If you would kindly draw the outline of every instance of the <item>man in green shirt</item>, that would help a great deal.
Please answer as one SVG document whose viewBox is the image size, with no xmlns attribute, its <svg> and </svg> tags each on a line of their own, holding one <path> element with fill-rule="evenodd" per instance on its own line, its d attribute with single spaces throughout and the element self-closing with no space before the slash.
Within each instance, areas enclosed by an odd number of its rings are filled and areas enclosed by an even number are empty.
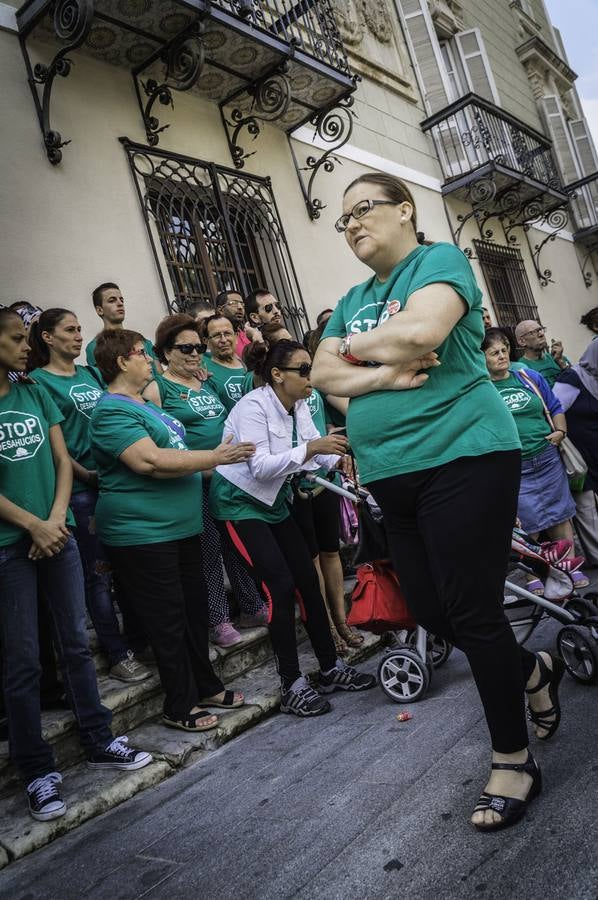
<svg viewBox="0 0 598 900">
<path fill-rule="evenodd" d="M 515 327 L 515 335 L 518 343 L 524 350 L 523 354 L 519 361 L 524 367 L 539 372 L 552 388 L 559 373 L 570 366 L 570 361 L 563 354 L 563 347 L 561 342 L 555 340 L 549 353 L 546 337 L 546 329 L 534 320 L 524 320 Z"/>
<path fill-rule="evenodd" d="M 95 311 L 102 321 L 104 330 L 115 330 L 124 328 L 125 310 L 125 302 L 120 288 L 115 283 L 107 282 L 98 286 L 92 293 L 92 299 Z M 87 365 L 95 367 L 95 350 L 97 337 L 94 337 L 87 345 L 85 350 Z M 155 357 L 152 342 L 144 338 L 144 347 L 152 362 L 153 375 L 159 374 L 155 364 Z"/>
<path fill-rule="evenodd" d="M 212 383 L 223 404 L 229 412 L 243 395 L 246 369 L 234 350 L 236 339 L 234 328 L 229 318 L 217 314 L 205 320 L 205 340 L 210 354 L 204 357 L 204 363 L 211 376 Z"/>
</svg>

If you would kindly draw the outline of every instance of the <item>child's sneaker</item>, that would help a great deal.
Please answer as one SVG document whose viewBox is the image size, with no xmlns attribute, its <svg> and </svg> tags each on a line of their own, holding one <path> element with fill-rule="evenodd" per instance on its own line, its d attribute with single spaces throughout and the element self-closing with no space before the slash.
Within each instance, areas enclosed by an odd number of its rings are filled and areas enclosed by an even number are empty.
<svg viewBox="0 0 598 900">
<path fill-rule="evenodd" d="M 335 668 L 326 673 L 320 671 L 319 676 L 319 682 L 320 690 L 324 693 L 329 693 L 337 690 L 356 691 L 361 691 L 370 689 L 376 686 L 376 679 L 374 676 L 362 673 L 347 664 L 342 659 L 337 659 Z"/>
<path fill-rule="evenodd" d="M 541 555 L 548 561 L 553 564 L 558 563 L 566 557 L 573 547 L 572 541 L 565 539 L 558 539 L 560 540 L 544 542 L 540 545 L 541 549 Z"/>
<path fill-rule="evenodd" d="M 133 770 L 142 768 L 152 762 L 152 756 L 147 752 L 127 746 L 128 737 L 122 736 L 113 739 L 103 750 L 96 751 L 87 761 L 87 767 L 94 769 L 110 769 Z"/>
<path fill-rule="evenodd" d="M 280 708 L 282 712 L 289 713 L 302 717 L 311 717 L 328 713 L 331 709 L 331 704 L 312 688 L 305 676 L 301 675 L 287 690 L 281 689 L 281 703 Z"/>
<path fill-rule="evenodd" d="M 59 786 L 62 782 L 62 776 L 55 771 L 32 781 L 27 787 L 30 814 L 36 820 L 45 822 L 63 816 L 66 811 L 66 805 L 62 799 Z"/>
</svg>

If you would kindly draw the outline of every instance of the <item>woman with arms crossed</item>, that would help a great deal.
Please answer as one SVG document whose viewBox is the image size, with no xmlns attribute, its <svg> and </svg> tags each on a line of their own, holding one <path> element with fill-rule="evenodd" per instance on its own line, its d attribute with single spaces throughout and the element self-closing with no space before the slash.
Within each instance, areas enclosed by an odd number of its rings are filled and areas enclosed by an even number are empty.
<svg viewBox="0 0 598 900">
<path fill-rule="evenodd" d="M 393 176 L 373 173 L 358 178 L 345 191 L 342 217 L 335 223 L 356 256 L 373 270 L 375 275 L 343 296 L 331 318 L 315 358 L 314 383 L 328 394 L 350 396 L 347 424 L 362 479 L 382 509 L 394 566 L 414 616 L 429 632 L 442 635 L 466 653 L 483 703 L 493 747 L 491 776 L 471 819 L 477 829 L 492 830 L 514 824 L 541 789 L 541 773 L 528 749 L 523 688 L 528 691 L 530 705 L 537 714 L 536 736 L 545 739 L 553 735 L 560 718 L 556 691 L 561 671 L 549 654 L 534 654 L 519 648 L 501 607 L 511 533 L 516 514 L 520 464 L 520 444 L 514 424 L 490 382 L 480 348 L 483 333 L 481 295 L 466 257 L 453 244 L 420 245 L 416 233 L 414 201 L 405 185 Z M 380 375 L 388 365 L 400 368 L 437 349 L 440 364 L 415 392 L 381 390 Z M 396 378 L 396 387 L 412 383 L 410 374 Z"/>
</svg>

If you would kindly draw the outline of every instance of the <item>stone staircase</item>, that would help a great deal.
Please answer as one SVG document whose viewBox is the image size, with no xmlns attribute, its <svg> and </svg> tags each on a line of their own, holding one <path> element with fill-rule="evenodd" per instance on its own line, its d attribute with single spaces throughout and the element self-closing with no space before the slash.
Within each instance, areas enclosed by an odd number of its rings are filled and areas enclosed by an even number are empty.
<svg viewBox="0 0 598 900">
<path fill-rule="evenodd" d="M 95 635 L 90 633 L 102 701 L 113 713 L 113 735 L 128 735 L 131 745 L 150 751 L 154 759 L 150 766 L 131 772 L 98 772 L 87 768 L 84 762 L 73 717 L 68 711 L 55 711 L 42 714 L 44 734 L 54 748 L 58 770 L 64 775 L 63 790 L 68 809 L 65 817 L 46 823 L 37 822 L 29 816 L 24 791 L 8 758 L 8 745 L 0 741 L 0 868 L 43 846 L 82 823 L 120 804 L 139 792 L 175 774 L 177 770 L 213 751 L 245 730 L 278 711 L 279 705 L 278 679 L 275 669 L 270 642 L 265 627 L 242 631 L 243 641 L 227 649 L 211 646 L 210 655 L 215 669 L 225 684 L 244 693 L 247 703 L 242 707 L 232 711 L 214 710 L 220 717 L 219 727 L 208 732 L 190 734 L 161 726 L 162 696 L 156 669 L 152 666 L 152 677 L 139 684 L 127 685 L 110 678 L 107 673 L 106 661 L 98 651 Z M 297 633 L 302 671 L 310 674 L 317 672 L 317 663 L 309 647 L 303 627 L 298 619 Z M 348 658 L 353 663 L 375 652 L 382 642 L 379 637 L 366 633 L 364 644 Z"/>
</svg>

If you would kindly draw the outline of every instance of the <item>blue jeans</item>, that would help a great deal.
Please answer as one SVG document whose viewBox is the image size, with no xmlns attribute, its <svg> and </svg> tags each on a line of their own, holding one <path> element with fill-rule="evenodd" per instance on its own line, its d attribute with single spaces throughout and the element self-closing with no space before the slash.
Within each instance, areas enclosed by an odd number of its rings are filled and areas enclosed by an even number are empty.
<svg viewBox="0 0 598 900">
<path fill-rule="evenodd" d="M 84 576 L 86 606 L 102 648 L 108 656 L 111 668 L 127 656 L 128 646 L 120 632 L 111 594 L 109 573 L 96 573 L 96 561 L 105 559 L 104 551 L 96 534 L 90 532 L 90 520 L 94 515 L 98 494 L 93 491 L 85 491 L 72 494 L 70 506 L 76 521 L 75 537 L 79 548 Z"/>
<path fill-rule="evenodd" d="M 52 747 L 42 738 L 39 689 L 40 673 L 37 610 L 39 588 L 44 601 L 48 603 L 53 623 L 53 638 L 68 699 L 79 729 L 81 746 L 88 755 L 105 746 L 112 740 L 110 711 L 101 705 L 94 666 L 89 647 L 86 624 L 83 573 L 76 542 L 72 536 L 59 554 L 35 562 L 27 559 L 31 541 L 28 537 L 8 547 L 0 547 L 0 643 L 2 647 L 5 703 L 8 719 L 11 757 L 26 784 L 55 769 Z"/>
</svg>

